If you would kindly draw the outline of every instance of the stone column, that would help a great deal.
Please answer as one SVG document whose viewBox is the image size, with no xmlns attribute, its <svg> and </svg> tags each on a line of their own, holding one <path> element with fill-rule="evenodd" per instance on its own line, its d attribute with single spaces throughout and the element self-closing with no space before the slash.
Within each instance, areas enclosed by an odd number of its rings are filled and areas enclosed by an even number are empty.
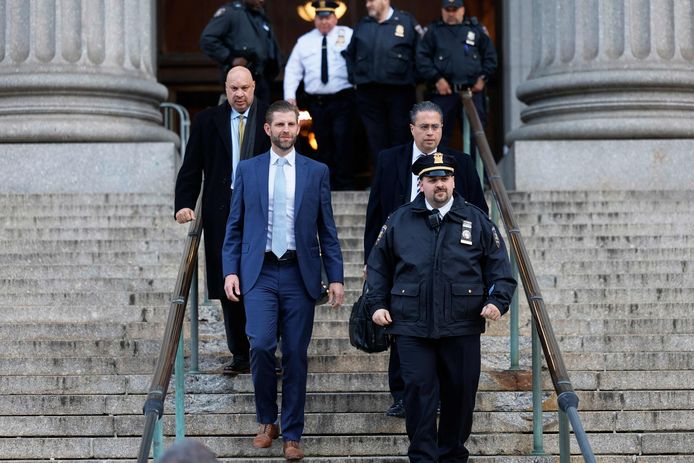
<svg viewBox="0 0 694 463">
<path fill-rule="evenodd" d="M 144 147 L 138 143 L 166 142 L 167 150 L 175 141 L 173 134 L 162 127 L 159 105 L 166 97 L 167 91 L 155 79 L 155 27 L 154 0 L 0 0 L 0 143 L 13 143 L 0 146 L 0 158 L 21 159 L 29 154 L 32 162 L 51 161 L 42 158 L 43 152 L 59 150 L 57 162 L 50 163 L 57 168 L 64 162 L 76 161 L 72 147 L 50 145 L 36 146 L 40 143 L 80 143 L 76 149 L 84 156 L 80 164 L 94 164 L 95 158 L 104 157 L 101 168 L 117 173 L 125 165 L 129 165 L 126 173 L 138 175 L 131 169 L 146 167 L 137 163 Z M 134 144 L 124 152 L 118 143 Z M 109 145 L 89 146 L 84 143 L 105 143 Z M 72 159 L 65 158 L 66 153 L 72 153 Z"/>
<path fill-rule="evenodd" d="M 693 145 L 694 131 L 694 3 L 690 0 L 532 0 L 522 4 L 531 6 L 533 22 L 532 33 L 524 39 L 532 44 L 532 64 L 528 79 L 517 88 L 517 97 L 528 106 L 521 111 L 522 126 L 508 135 L 509 142 L 514 142 L 518 188 L 659 188 L 680 187 L 682 163 L 694 167 Z M 540 175 L 534 174 L 530 169 L 539 169 Z M 649 170 L 653 175 L 642 175 Z"/>
</svg>

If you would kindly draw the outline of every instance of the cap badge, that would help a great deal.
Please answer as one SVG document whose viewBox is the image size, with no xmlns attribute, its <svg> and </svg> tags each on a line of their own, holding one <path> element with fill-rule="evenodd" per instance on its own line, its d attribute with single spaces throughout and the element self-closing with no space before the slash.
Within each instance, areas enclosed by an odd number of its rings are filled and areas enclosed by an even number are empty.
<svg viewBox="0 0 694 463">
<path fill-rule="evenodd" d="M 433 155 L 434 157 L 434 164 L 443 164 L 443 154 L 438 152 Z"/>
</svg>

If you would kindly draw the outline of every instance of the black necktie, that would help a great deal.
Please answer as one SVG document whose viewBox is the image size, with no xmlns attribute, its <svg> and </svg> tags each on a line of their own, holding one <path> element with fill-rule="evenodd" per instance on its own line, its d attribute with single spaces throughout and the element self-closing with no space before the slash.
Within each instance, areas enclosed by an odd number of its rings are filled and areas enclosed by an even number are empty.
<svg viewBox="0 0 694 463">
<path fill-rule="evenodd" d="M 327 50 L 327 36 L 323 35 L 321 51 L 321 80 L 323 84 L 327 84 L 328 80 L 328 73 Z"/>
<path fill-rule="evenodd" d="M 434 229 L 438 233 L 439 229 L 441 221 L 441 217 L 440 213 L 438 209 L 432 209 L 428 218 L 429 219 L 429 223 L 432 229 Z"/>
</svg>

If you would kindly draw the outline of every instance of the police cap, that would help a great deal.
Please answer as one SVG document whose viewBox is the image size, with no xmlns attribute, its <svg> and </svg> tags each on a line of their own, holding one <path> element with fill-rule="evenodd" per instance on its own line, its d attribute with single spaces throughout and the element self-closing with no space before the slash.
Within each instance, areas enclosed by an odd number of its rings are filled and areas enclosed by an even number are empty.
<svg viewBox="0 0 694 463">
<path fill-rule="evenodd" d="M 315 10 L 317 16 L 328 16 L 334 14 L 339 5 L 337 1 L 323 0 L 318 1 L 313 1 L 312 6 Z"/>
<path fill-rule="evenodd" d="M 463 0 L 442 0 L 442 8 L 460 8 L 464 6 Z"/>
<path fill-rule="evenodd" d="M 452 156 L 438 152 L 431 155 L 422 156 L 415 161 L 411 168 L 412 173 L 418 177 L 426 176 L 429 177 L 440 177 L 453 175 L 457 166 L 456 159 Z"/>
</svg>

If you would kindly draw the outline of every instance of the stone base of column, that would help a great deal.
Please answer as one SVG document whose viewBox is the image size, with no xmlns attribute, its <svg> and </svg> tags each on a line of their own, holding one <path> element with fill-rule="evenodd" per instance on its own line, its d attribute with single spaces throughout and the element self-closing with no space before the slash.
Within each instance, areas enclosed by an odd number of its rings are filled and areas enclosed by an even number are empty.
<svg viewBox="0 0 694 463">
<path fill-rule="evenodd" d="M 172 193 L 175 179 L 175 157 L 177 153 L 174 143 L 160 142 L 162 143 L 66 143 L 4 144 L 0 145 L 2 153 L 2 166 L 0 170 L 0 193 Z"/>
<path fill-rule="evenodd" d="M 694 171 L 694 139 L 641 139 L 637 140 L 548 140 L 516 141 L 513 145 L 515 160 L 515 188 L 521 191 L 540 190 L 684 190 L 692 188 L 691 178 Z"/>
</svg>

